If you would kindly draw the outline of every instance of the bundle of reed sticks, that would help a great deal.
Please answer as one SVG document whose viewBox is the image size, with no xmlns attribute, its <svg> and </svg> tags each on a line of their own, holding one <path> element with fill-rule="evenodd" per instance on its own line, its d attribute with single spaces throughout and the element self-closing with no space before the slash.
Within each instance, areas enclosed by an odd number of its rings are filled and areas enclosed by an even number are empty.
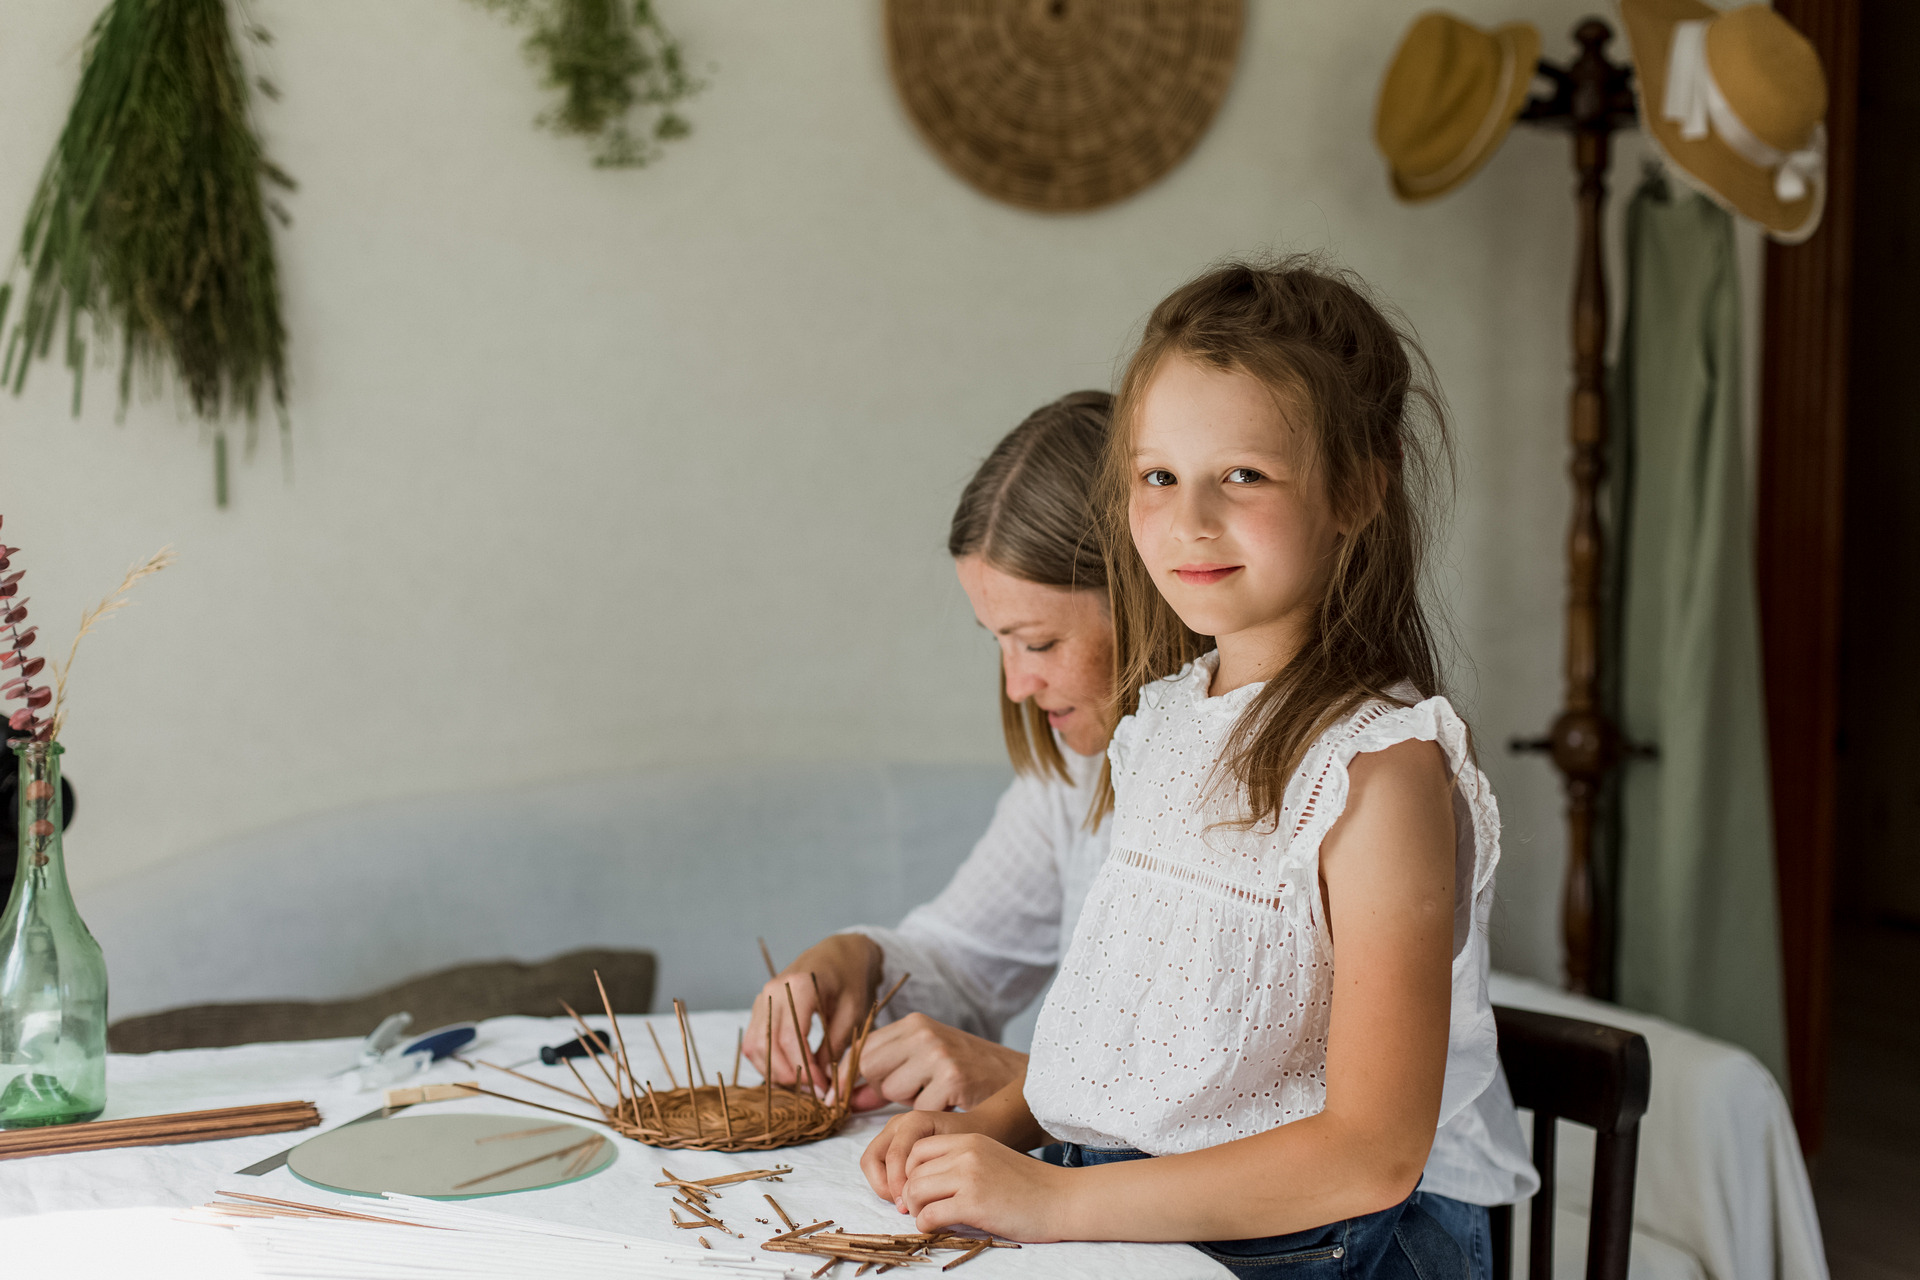
<svg viewBox="0 0 1920 1280">
<path fill-rule="evenodd" d="M 826 1138 L 836 1133 L 850 1112 L 863 1047 L 879 1014 L 911 975 L 903 974 L 884 998 L 874 1001 L 848 1046 L 821 1045 L 828 1060 L 836 1063 L 828 1089 L 820 1091 L 807 1070 L 798 1071 L 793 1085 L 777 1085 L 768 1074 L 759 1087 L 740 1088 L 741 1045 L 737 1042 L 731 1087 L 722 1073 L 714 1072 L 711 1085 L 688 1028 L 686 1006 L 678 999 L 673 1000 L 688 1085 L 682 1086 L 663 1045 L 649 1024 L 648 1031 L 672 1087 L 661 1091 L 634 1075 L 620 1026 L 597 970 L 595 976 L 611 1030 L 612 1043 L 591 1028 L 569 1004 L 561 1006 L 580 1028 L 589 1057 L 613 1096 L 605 1102 L 570 1059 L 561 1059 L 580 1086 L 576 1092 L 482 1060 L 479 1064 L 590 1105 L 601 1114 L 596 1117 L 484 1089 L 472 1091 L 533 1106 L 592 1123 L 604 1123 L 622 1135 L 654 1147 L 735 1152 L 778 1148 Z M 811 1058 L 789 987 L 787 1000 L 791 1031 L 803 1061 Z M 782 1034 L 774 1001 L 768 997 L 769 1037 Z"/>
<path fill-rule="evenodd" d="M 0 1161 L 31 1156 L 127 1147 L 199 1142 L 303 1129 L 319 1124 L 321 1117 L 312 1101 L 288 1101 L 165 1115 L 139 1117 L 0 1132 Z"/>
<path fill-rule="evenodd" d="M 764 1197 L 789 1230 L 772 1237 L 759 1247 L 769 1251 L 805 1254 L 828 1259 L 813 1275 L 820 1278 L 841 1262 L 858 1263 L 857 1277 L 875 1266 L 882 1271 L 930 1259 L 935 1250 L 961 1253 L 939 1269 L 947 1272 L 991 1248 L 1021 1248 L 1015 1243 L 948 1232 L 918 1233 L 858 1233 L 826 1230 L 836 1224 L 831 1219 L 800 1228 L 771 1195 Z"/>
</svg>

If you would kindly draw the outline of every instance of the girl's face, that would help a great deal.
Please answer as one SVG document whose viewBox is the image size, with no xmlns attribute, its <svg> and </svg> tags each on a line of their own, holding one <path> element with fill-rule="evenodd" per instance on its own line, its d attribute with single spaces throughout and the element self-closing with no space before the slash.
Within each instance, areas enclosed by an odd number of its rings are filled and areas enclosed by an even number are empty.
<svg viewBox="0 0 1920 1280">
<path fill-rule="evenodd" d="M 1271 675 L 1297 652 L 1325 590 L 1337 542 L 1342 532 L 1317 471 L 1306 423 L 1291 421 L 1286 402 L 1249 374 L 1218 370 L 1178 354 L 1167 357 L 1150 380 L 1136 417 L 1129 513 L 1133 541 L 1155 584 L 1180 618 L 1195 631 L 1215 638 L 1222 656 L 1215 693 Z"/>
<path fill-rule="evenodd" d="M 1032 697 L 1066 745 L 1082 756 L 1096 755 L 1105 748 L 1109 734 L 1103 718 L 1112 680 L 1113 631 L 1104 592 L 1042 585 L 1007 574 L 977 555 L 957 559 L 956 570 L 979 623 L 999 642 L 1007 697 L 1017 703 Z"/>
</svg>

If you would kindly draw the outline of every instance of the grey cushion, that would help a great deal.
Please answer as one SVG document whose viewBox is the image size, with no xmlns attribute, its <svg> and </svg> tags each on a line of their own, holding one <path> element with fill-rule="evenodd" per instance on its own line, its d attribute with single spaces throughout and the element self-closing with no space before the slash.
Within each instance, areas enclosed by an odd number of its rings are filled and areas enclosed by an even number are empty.
<svg viewBox="0 0 1920 1280">
<path fill-rule="evenodd" d="M 563 1000 L 584 1014 L 603 1009 L 595 975 L 597 971 L 615 1013 L 650 1013 L 656 960 L 650 952 L 590 949 L 559 956 L 538 964 L 498 961 L 456 966 L 356 998 L 330 1002 L 296 1001 L 202 1004 L 124 1019 L 108 1027 L 111 1051 L 127 1054 L 261 1042 L 364 1036 L 391 1013 L 406 1012 L 414 1017 L 409 1030 L 419 1033 L 452 1023 L 512 1015 L 561 1016 Z"/>
</svg>

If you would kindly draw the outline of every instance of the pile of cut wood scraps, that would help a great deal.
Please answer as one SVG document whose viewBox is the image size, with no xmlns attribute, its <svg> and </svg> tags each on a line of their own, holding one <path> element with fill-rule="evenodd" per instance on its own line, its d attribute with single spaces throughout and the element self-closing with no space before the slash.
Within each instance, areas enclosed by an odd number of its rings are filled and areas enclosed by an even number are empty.
<svg viewBox="0 0 1920 1280">
<path fill-rule="evenodd" d="M 565 1274 L 572 1280 L 701 1276 L 759 1280 L 797 1275 L 792 1264 L 768 1254 L 800 1254 L 825 1260 L 807 1274 L 822 1278 L 845 1263 L 855 1277 L 925 1264 L 947 1272 L 991 1249 L 1021 1246 L 984 1236 L 955 1233 L 865 1233 L 836 1229 L 831 1219 L 800 1225 L 770 1192 L 759 1193 L 782 1227 L 756 1246 L 746 1242 L 774 1222 L 753 1212 L 758 1206 L 744 1195 L 742 1208 L 717 1206 L 724 1189 L 751 1194 L 745 1183 L 783 1181 L 793 1169 L 782 1165 L 693 1180 L 662 1169 L 672 1225 L 697 1233 L 697 1247 L 491 1212 L 440 1200 L 393 1194 L 325 1201 L 286 1199 L 229 1191 L 182 1215 L 184 1220 L 234 1229 L 257 1272 L 267 1277 L 360 1276 L 410 1280 L 454 1274 L 474 1280 L 518 1280 L 527 1275 Z M 738 1240 L 752 1253 L 726 1247 L 725 1236 Z M 717 1248 L 708 1235 L 724 1237 Z"/>
<path fill-rule="evenodd" d="M 795 1221 L 769 1191 L 761 1195 L 786 1229 L 760 1244 L 767 1251 L 813 1255 L 827 1260 L 812 1276 L 822 1277 L 842 1262 L 855 1263 L 855 1277 L 930 1260 L 936 1251 L 956 1251 L 960 1254 L 940 1267 L 947 1272 L 990 1248 L 1016 1248 L 1020 1245 L 983 1236 L 951 1232 L 919 1233 L 858 1233 L 835 1229 L 831 1219 L 802 1226 Z M 666 1180 L 654 1185 L 674 1191 L 670 1217 L 674 1227 L 693 1231 L 707 1228 L 744 1240 L 747 1236 L 727 1224 L 709 1202 L 720 1195 L 718 1188 L 759 1180 L 779 1182 L 793 1170 L 784 1166 L 693 1180 L 682 1178 L 663 1167 L 661 1171 Z M 697 1237 L 701 1247 L 713 1248 L 705 1235 Z M 768 1219 L 755 1216 L 754 1223 L 771 1226 Z M 682 1220 L 681 1209 L 693 1219 Z"/>
</svg>

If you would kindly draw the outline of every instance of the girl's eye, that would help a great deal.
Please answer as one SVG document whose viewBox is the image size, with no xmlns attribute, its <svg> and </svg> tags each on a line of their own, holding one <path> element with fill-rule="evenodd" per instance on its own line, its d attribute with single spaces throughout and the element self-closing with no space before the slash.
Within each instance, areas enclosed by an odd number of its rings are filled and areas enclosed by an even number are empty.
<svg viewBox="0 0 1920 1280">
<path fill-rule="evenodd" d="M 1152 487 L 1165 487 L 1173 485 L 1176 481 L 1172 473 L 1163 469 L 1153 469 L 1146 472 L 1143 477 L 1146 484 Z"/>
<path fill-rule="evenodd" d="M 1042 644 L 1030 644 L 1025 646 L 1027 651 L 1031 653 L 1045 653 L 1053 649 L 1058 642 L 1056 641 L 1049 641 Z"/>
<path fill-rule="evenodd" d="M 1227 474 L 1226 478 L 1229 484 L 1253 484 L 1265 478 L 1259 471 L 1247 467 L 1240 467 L 1230 470 Z"/>
</svg>

